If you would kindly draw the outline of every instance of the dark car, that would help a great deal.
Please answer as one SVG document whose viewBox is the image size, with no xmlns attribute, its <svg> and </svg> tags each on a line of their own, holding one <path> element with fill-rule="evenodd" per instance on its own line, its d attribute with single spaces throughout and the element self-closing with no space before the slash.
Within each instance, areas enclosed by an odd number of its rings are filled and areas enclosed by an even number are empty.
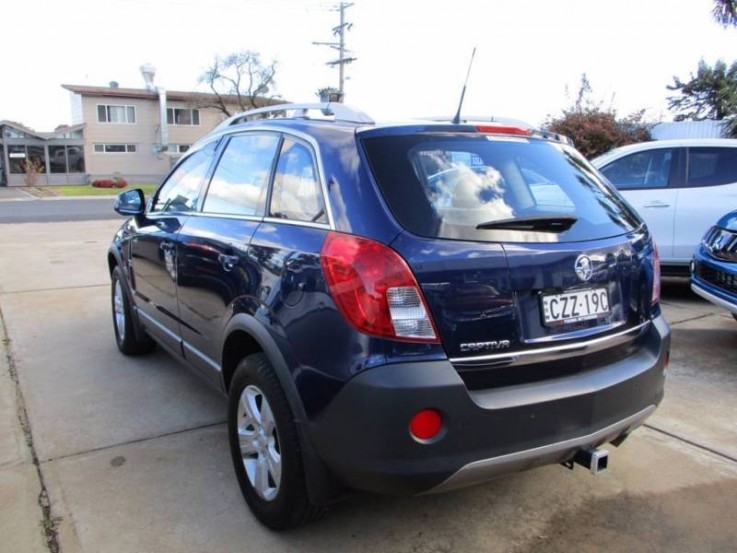
<svg viewBox="0 0 737 553">
<path fill-rule="evenodd" d="M 343 104 L 276 106 L 231 117 L 186 153 L 145 206 L 141 191 L 123 192 L 115 209 L 130 217 L 116 235 L 109 253 L 115 335 L 123 354 L 145 353 L 157 343 L 229 398 L 228 429 L 235 472 L 246 501 L 258 519 L 275 530 L 298 525 L 321 514 L 325 506 L 355 490 L 410 495 L 445 491 L 544 464 L 578 462 L 595 472 L 607 467 L 607 453 L 597 447 L 610 442 L 619 445 L 661 402 L 671 333 L 659 307 L 659 268 L 656 248 L 643 221 L 562 137 L 522 127 L 488 124 L 421 122 L 381 126 Z"/>
<path fill-rule="evenodd" d="M 716 224 L 705 233 L 701 243 L 697 248 L 691 266 L 691 288 L 696 293 L 712 303 L 728 310 L 737 320 L 737 211 L 732 211 L 719 219 Z"/>
</svg>

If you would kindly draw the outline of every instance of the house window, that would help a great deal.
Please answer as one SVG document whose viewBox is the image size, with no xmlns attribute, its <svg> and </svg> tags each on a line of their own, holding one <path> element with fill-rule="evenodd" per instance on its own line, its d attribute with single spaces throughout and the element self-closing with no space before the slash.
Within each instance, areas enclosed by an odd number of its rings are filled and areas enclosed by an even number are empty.
<svg viewBox="0 0 737 553">
<path fill-rule="evenodd" d="M 167 108 L 167 123 L 171 125 L 200 125 L 199 116 L 199 109 L 194 109 L 172 108 Z"/>
<path fill-rule="evenodd" d="M 169 144 L 167 147 L 167 153 L 176 154 L 182 154 L 188 151 L 191 145 L 189 144 Z"/>
<path fill-rule="evenodd" d="M 24 174 L 25 161 L 27 158 L 26 147 L 22 146 L 8 145 L 8 152 L 10 173 L 15 174 Z"/>
<path fill-rule="evenodd" d="M 98 122 L 105 123 L 124 123 L 133 124 L 136 122 L 135 107 L 127 105 L 97 105 L 98 118 Z"/>
<path fill-rule="evenodd" d="M 48 147 L 50 169 L 51 173 L 77 173 L 84 172 L 84 152 L 82 146 L 74 146 L 52 145 Z"/>
<path fill-rule="evenodd" d="M 8 147 L 8 152 L 10 173 L 15 174 L 25 174 L 30 165 L 39 173 L 46 173 L 46 159 L 44 146 L 25 146 L 21 145 L 15 146 L 12 145 Z"/>
<path fill-rule="evenodd" d="M 94 144 L 94 153 L 136 153 L 137 149 L 135 144 Z"/>
<path fill-rule="evenodd" d="M 9 127 L 5 127 L 3 133 L 5 138 L 21 138 L 31 139 L 36 138 L 32 136 L 17 130 Z"/>
</svg>

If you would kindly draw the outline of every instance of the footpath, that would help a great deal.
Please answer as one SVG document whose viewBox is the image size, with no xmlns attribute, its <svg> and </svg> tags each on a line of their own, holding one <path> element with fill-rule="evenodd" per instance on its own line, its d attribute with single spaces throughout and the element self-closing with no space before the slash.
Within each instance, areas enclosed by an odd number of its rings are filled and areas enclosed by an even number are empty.
<svg viewBox="0 0 737 553">
<path fill-rule="evenodd" d="M 9 345 L 2 318 L 0 315 L 0 514 L 0 537 L 0 551 L 30 553 L 56 551 L 53 536 L 53 532 L 49 532 L 50 541 L 47 545 L 46 531 L 52 529 L 53 523 L 49 518 L 49 502 L 41 483 L 41 476 L 32 450 L 26 414 L 11 358 L 8 354 Z"/>
</svg>

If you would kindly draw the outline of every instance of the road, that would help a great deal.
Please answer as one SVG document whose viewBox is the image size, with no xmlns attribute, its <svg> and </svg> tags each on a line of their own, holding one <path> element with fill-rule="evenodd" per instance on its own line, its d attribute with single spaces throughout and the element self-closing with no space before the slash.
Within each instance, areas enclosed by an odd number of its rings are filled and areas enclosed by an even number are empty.
<svg viewBox="0 0 737 553">
<path fill-rule="evenodd" d="M 501 478 L 487 484 L 446 494 L 401 499 L 360 495 L 334 506 L 322 521 L 284 534 L 271 533 L 257 523 L 244 504 L 233 475 L 225 428 L 225 401 L 161 351 L 140 358 L 122 356 L 114 345 L 106 253 L 116 220 L 0 226 L 0 412 L 0 551 L 31 553 L 146 553 L 150 552 L 209 553 L 399 553 L 426 552 L 597 553 L 734 551 L 737 543 L 737 428 L 734 401 L 737 391 L 737 324 L 728 313 L 692 295 L 684 280 L 664 281 L 662 306 L 673 329 L 673 346 L 664 400 L 655 415 L 619 448 L 610 447 L 609 470 L 595 477 L 585 470 L 550 466 Z M 24 429 L 17 424 L 19 413 L 28 415 Z"/>
<path fill-rule="evenodd" d="M 87 221 L 123 218 L 113 211 L 114 196 L 90 199 L 25 199 L 0 201 L 0 223 L 62 222 L 67 221 Z"/>
</svg>

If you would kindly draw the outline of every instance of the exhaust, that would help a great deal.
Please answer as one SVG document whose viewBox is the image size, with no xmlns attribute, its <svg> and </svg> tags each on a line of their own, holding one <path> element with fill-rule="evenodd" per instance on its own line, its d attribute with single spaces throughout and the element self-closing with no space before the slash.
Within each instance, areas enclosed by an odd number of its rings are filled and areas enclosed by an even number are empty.
<svg viewBox="0 0 737 553">
<path fill-rule="evenodd" d="M 573 459 L 563 464 L 563 465 L 572 470 L 574 467 L 574 463 L 582 466 L 588 469 L 591 473 L 595 475 L 606 470 L 608 465 L 608 451 L 596 448 L 589 449 L 578 450 L 574 456 Z"/>
</svg>

